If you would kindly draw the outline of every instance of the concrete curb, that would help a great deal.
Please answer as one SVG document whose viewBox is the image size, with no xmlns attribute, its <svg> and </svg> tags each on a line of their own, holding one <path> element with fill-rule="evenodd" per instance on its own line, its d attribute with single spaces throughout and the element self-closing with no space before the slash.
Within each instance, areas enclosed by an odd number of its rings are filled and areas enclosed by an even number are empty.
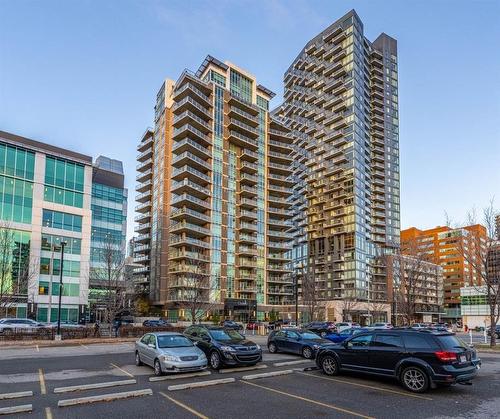
<svg viewBox="0 0 500 419">
<path fill-rule="evenodd" d="M 64 393 L 69 392 L 82 391 L 94 389 L 106 388 L 110 387 L 128 385 L 135 384 L 137 383 L 135 379 L 130 379 L 132 380 L 127 380 L 107 382 L 98 383 L 82 385 L 71 386 L 55 388 L 53 392 L 56 393 Z"/>
<path fill-rule="evenodd" d="M 58 400 L 58 407 L 64 407 L 84 404 L 88 404 L 97 402 L 110 401 L 122 399 L 152 395 L 153 393 L 151 389 L 146 389 L 140 390 L 126 392 L 106 394 L 102 395 L 77 398 L 62 400 Z"/>
<path fill-rule="evenodd" d="M 264 378 L 277 376 L 286 375 L 294 373 L 294 371 L 292 370 L 285 370 L 281 371 L 277 371 L 265 373 L 249 375 L 245 376 L 242 377 L 243 380 L 250 380 Z"/>
<path fill-rule="evenodd" d="M 0 415 L 5 415 L 9 414 L 20 413 L 31 412 L 32 410 L 32 404 L 28 404 L 26 405 L 12 406 L 10 407 L 0 408 Z"/>
<path fill-rule="evenodd" d="M 274 363 L 273 365 L 277 367 L 284 366 L 300 364 L 315 362 L 312 360 L 297 360 L 295 361 L 290 361 Z"/>
<path fill-rule="evenodd" d="M 159 376 L 149 377 L 149 381 L 151 382 L 155 382 L 167 380 L 171 380 L 194 377 L 211 375 L 211 371 L 202 371 L 204 372 L 190 373 L 175 375 Z"/>
<path fill-rule="evenodd" d="M 169 386 L 168 389 L 170 391 L 182 390 L 186 389 L 197 388 L 216 385 L 222 384 L 231 383 L 236 381 L 235 378 L 226 378 L 224 379 L 213 380 L 207 381 L 195 382 Z"/>
<path fill-rule="evenodd" d="M 220 375 L 221 374 L 225 374 L 234 372 L 245 371 L 249 371 L 263 369 L 268 368 L 268 366 L 264 364 L 262 365 L 260 365 L 248 367 L 232 368 L 219 370 Z"/>
<path fill-rule="evenodd" d="M 84 340 L 86 339 L 72 340 L 70 339 L 58 341 L 46 340 L 20 341 L 6 341 L 0 342 L 0 351 L 4 349 L 22 349 L 31 347 L 33 348 L 37 347 L 42 348 L 63 347 L 72 346 L 91 345 L 96 344 L 112 344 L 129 343 L 137 341 L 139 337 L 135 338 L 112 338 L 92 339 Z"/>
<path fill-rule="evenodd" d="M 33 396 L 33 391 L 21 391 L 23 392 L 7 393 L 0 394 L 0 400 L 2 400 L 18 398 Z"/>
</svg>

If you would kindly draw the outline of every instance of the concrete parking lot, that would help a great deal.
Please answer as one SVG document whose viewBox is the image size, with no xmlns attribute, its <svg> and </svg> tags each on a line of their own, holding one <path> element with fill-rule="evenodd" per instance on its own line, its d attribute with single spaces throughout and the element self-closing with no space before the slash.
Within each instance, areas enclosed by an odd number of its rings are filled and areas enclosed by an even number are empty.
<svg viewBox="0 0 500 419">
<path fill-rule="evenodd" d="M 500 410 L 500 354 L 482 353 L 483 367 L 473 385 L 438 389 L 422 395 L 409 394 L 390 379 L 381 380 L 352 374 L 330 378 L 315 370 L 309 370 L 315 363 L 290 355 L 265 353 L 260 369 L 249 371 L 234 370 L 210 371 L 205 375 L 192 377 L 178 376 L 173 379 L 154 381 L 151 367 L 135 367 L 132 346 L 128 343 L 113 345 L 82 345 L 78 347 L 6 349 L 0 350 L 0 409 L 15 406 L 30 405 L 31 412 L 12 414 L 17 418 L 83 418 L 87 417 L 112 418 L 233 418 L 237 417 L 302 418 L 323 417 L 406 418 L 480 418 L 497 417 Z M 107 395 L 106 400 L 88 404 L 59 407 L 60 403 L 71 399 Z M 221 379 L 215 385 L 197 388 L 177 389 L 173 386 L 194 384 Z M 106 388 L 84 389 L 82 385 L 110 383 Z M 27 392 L 16 398 L 4 399 L 5 394 Z M 258 378 L 254 375 L 272 372 L 280 375 Z M 263 343 L 266 339 L 257 337 L 255 341 Z M 68 388 L 77 385 L 80 391 Z"/>
</svg>

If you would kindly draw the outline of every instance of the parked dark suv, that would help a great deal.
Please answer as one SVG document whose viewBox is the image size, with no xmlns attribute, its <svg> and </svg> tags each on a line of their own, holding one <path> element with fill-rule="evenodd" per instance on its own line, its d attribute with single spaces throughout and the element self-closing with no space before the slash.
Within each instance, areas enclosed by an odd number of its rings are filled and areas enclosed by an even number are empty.
<svg viewBox="0 0 500 419">
<path fill-rule="evenodd" d="M 214 369 L 218 369 L 226 365 L 254 365 L 262 360 L 262 351 L 260 346 L 248 340 L 235 330 L 217 326 L 195 325 L 189 327 L 184 331 L 184 335 L 190 339 L 206 354 L 210 366 Z"/>
<path fill-rule="evenodd" d="M 500 339 L 500 325 L 497 325 L 495 329 L 495 334 L 497 339 Z M 490 336 L 491 336 L 491 329 L 489 326 L 487 329 L 487 335 Z"/>
<path fill-rule="evenodd" d="M 358 334 L 339 344 L 324 345 L 318 350 L 316 361 L 319 368 L 327 375 L 335 375 L 343 371 L 354 371 L 378 375 L 391 376 L 397 379 L 408 390 L 414 392 L 424 392 L 430 387 L 434 388 L 438 385 L 449 385 L 457 383 L 469 383 L 476 375 L 482 361 L 477 358 L 475 350 L 456 337 L 452 332 L 420 331 L 408 329 L 394 329 L 392 330 L 378 330 Z"/>
<path fill-rule="evenodd" d="M 332 333 L 336 331 L 336 328 L 335 323 L 331 322 L 324 322 L 314 321 L 316 322 L 311 322 L 304 325 L 303 324 L 303 329 L 306 329 L 311 331 L 321 336 L 321 337 L 325 337 L 327 334 Z"/>
</svg>

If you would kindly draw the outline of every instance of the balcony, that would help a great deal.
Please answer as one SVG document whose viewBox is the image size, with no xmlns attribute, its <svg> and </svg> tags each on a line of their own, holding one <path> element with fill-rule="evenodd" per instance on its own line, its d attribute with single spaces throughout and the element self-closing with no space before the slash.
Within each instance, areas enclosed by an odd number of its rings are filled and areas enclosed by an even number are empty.
<svg viewBox="0 0 500 419">
<path fill-rule="evenodd" d="M 152 169 L 150 169 L 145 171 L 144 171 L 136 175 L 136 181 L 140 182 L 144 182 L 151 178 L 152 173 Z"/>
<path fill-rule="evenodd" d="M 233 129 L 238 132 L 246 136 L 248 136 L 252 138 L 256 138 L 259 136 L 259 132 L 256 128 L 237 119 L 233 118 L 229 118 L 229 123 L 228 125 L 229 129 Z"/>
<path fill-rule="evenodd" d="M 238 259 L 237 266 L 240 267 L 254 269 L 252 268 L 257 268 L 257 266 L 256 262 L 252 259 L 245 258 L 239 257 Z"/>
<path fill-rule="evenodd" d="M 292 151 L 292 147 L 289 139 L 285 142 L 269 139 L 268 142 L 269 146 L 274 147 L 279 147 L 282 152 L 289 153 Z"/>
<path fill-rule="evenodd" d="M 254 139 L 242 134 L 239 132 L 232 130 L 230 130 L 229 141 L 241 147 L 253 149 L 251 150 L 257 150 L 259 145 L 257 140 Z"/>
<path fill-rule="evenodd" d="M 137 161 L 142 162 L 146 160 L 151 157 L 152 157 L 153 153 L 153 149 L 151 148 L 149 148 L 142 152 L 137 156 Z"/>
<path fill-rule="evenodd" d="M 191 124 L 193 126 L 206 134 L 210 133 L 212 130 L 212 125 L 208 123 L 205 119 L 203 119 L 196 115 L 192 111 L 187 110 L 175 116 L 174 115 L 173 124 L 174 127 L 179 127 L 187 123 Z"/>
<path fill-rule="evenodd" d="M 210 208 L 210 203 L 206 201 L 200 199 L 186 193 L 177 196 L 173 196 L 171 202 L 172 206 L 181 207 L 187 206 L 188 207 L 202 212 Z"/>
<path fill-rule="evenodd" d="M 293 139 L 293 137 L 291 133 L 290 132 L 286 132 L 274 129 L 269 129 L 268 132 L 270 136 L 279 138 L 284 140 L 285 141 L 289 141 Z"/>
<path fill-rule="evenodd" d="M 201 131 L 190 124 L 186 124 L 179 128 L 174 128 L 173 133 L 173 140 L 180 140 L 186 137 L 190 137 L 195 140 L 203 143 L 208 146 L 211 145 L 211 137 L 207 135 Z"/>
<path fill-rule="evenodd" d="M 250 185 L 256 185 L 258 182 L 258 177 L 254 175 L 247 173 L 241 173 L 240 178 L 240 183 L 241 185 L 245 184 Z"/>
<path fill-rule="evenodd" d="M 145 213 L 139 214 L 138 215 L 134 217 L 134 221 L 137 222 L 141 222 L 148 221 L 151 215 L 150 211 Z"/>
<path fill-rule="evenodd" d="M 240 185 L 240 189 L 239 192 L 241 196 L 251 197 L 256 198 L 257 196 L 257 189 L 254 187 L 249 186 L 245 185 Z"/>
<path fill-rule="evenodd" d="M 189 138 L 186 138 L 182 140 L 174 143 L 172 147 L 172 151 L 176 154 L 180 154 L 184 152 L 188 151 L 196 155 L 200 158 L 204 160 L 211 158 L 211 153 L 208 148 L 201 145 L 195 141 Z"/>
<path fill-rule="evenodd" d="M 186 178 L 179 182 L 173 182 L 171 190 L 176 194 L 188 193 L 201 199 L 204 199 L 210 196 L 210 191 L 209 189 L 198 184 Z"/>
<path fill-rule="evenodd" d="M 141 234 L 135 237 L 135 243 L 142 243 L 149 242 L 150 240 L 150 235 L 148 234 Z"/>
<path fill-rule="evenodd" d="M 257 224 L 255 223 L 250 223 L 242 221 L 239 221 L 237 228 L 241 232 L 248 232 L 253 233 L 257 231 Z"/>
<path fill-rule="evenodd" d="M 269 183 L 268 186 L 268 190 L 274 194 L 284 197 L 290 196 L 292 194 L 292 190 L 288 187 L 280 186 L 274 185 L 276 184 Z"/>
<path fill-rule="evenodd" d="M 135 207 L 135 211 L 141 213 L 149 212 L 151 208 L 151 202 L 149 201 L 140 204 Z"/>
<path fill-rule="evenodd" d="M 188 151 L 186 151 L 174 157 L 171 164 L 175 167 L 179 167 L 183 165 L 187 165 L 201 171 L 208 171 L 212 169 L 210 163 L 198 157 L 194 154 Z"/>
<path fill-rule="evenodd" d="M 241 208 L 255 208 L 257 207 L 257 203 L 256 199 L 252 199 L 243 197 L 240 197 L 238 204 Z"/>
<path fill-rule="evenodd" d="M 257 238 L 256 235 L 241 233 L 239 233 L 238 237 L 238 241 L 242 243 L 247 243 L 245 244 L 252 243 L 256 243 Z"/>
<path fill-rule="evenodd" d="M 291 206 L 291 204 L 288 200 L 281 196 L 277 196 L 269 194 L 268 195 L 268 199 L 269 203 L 276 207 L 276 206 L 281 207 L 287 207 Z"/>
<path fill-rule="evenodd" d="M 212 106 L 212 102 L 209 95 L 205 93 L 200 89 L 191 83 L 187 82 L 180 87 L 176 88 L 174 92 L 174 100 L 178 102 L 185 98 L 194 93 L 194 96 L 199 100 L 206 106 Z"/>
<path fill-rule="evenodd" d="M 211 235 L 210 229 L 194 224 L 184 221 L 171 224 L 170 228 L 170 232 L 178 234 L 184 233 L 189 234 L 190 237 L 196 237 L 198 238 Z"/>
<path fill-rule="evenodd" d="M 152 129 L 153 128 L 149 128 L 144 135 L 143 138 L 137 147 L 137 152 L 142 152 L 146 150 L 147 148 L 151 148 L 153 144 L 153 140 L 154 136 Z"/>
<path fill-rule="evenodd" d="M 189 259 L 190 260 L 204 262 L 210 262 L 210 256 L 203 253 L 183 250 L 176 250 L 178 251 L 173 251 L 169 253 L 169 260 Z"/>
<path fill-rule="evenodd" d="M 241 244 L 239 244 L 237 248 L 236 252 L 238 255 L 253 256 L 257 256 L 258 254 L 258 252 L 256 248 L 254 247 L 248 246 Z"/>
<path fill-rule="evenodd" d="M 257 116 L 243 110 L 234 106 L 230 106 L 229 111 L 229 116 L 239 120 L 244 123 L 249 125 L 253 127 L 257 127 L 259 123 L 258 120 Z"/>
<path fill-rule="evenodd" d="M 207 184 L 211 183 L 211 179 L 208 175 L 197 170 L 187 165 L 186 165 L 179 168 L 175 168 L 172 173 L 172 180 L 181 180 L 185 178 L 188 178 L 199 181 L 202 184 Z"/>
<path fill-rule="evenodd" d="M 135 188 L 137 192 L 141 193 L 151 189 L 152 183 L 151 179 L 149 179 L 144 182 L 145 183 L 140 183 L 136 185 L 136 188 Z"/>
<path fill-rule="evenodd" d="M 246 149 L 242 149 L 242 154 L 240 155 L 240 159 L 243 160 L 249 161 L 250 162 L 254 162 L 258 161 L 259 157 L 258 153 L 255 153 L 257 152 Z"/>
<path fill-rule="evenodd" d="M 288 176 L 279 175 L 272 173 L 268 173 L 268 179 L 272 182 L 277 184 L 286 185 L 293 185 L 294 181 Z"/>
<path fill-rule="evenodd" d="M 258 168 L 259 166 L 257 164 L 245 161 L 243 161 L 241 162 L 240 171 L 243 172 L 247 172 L 253 174 L 257 173 L 258 172 Z"/>
<path fill-rule="evenodd" d="M 268 155 L 271 159 L 276 160 L 282 163 L 285 163 L 285 165 L 290 164 L 291 161 L 293 161 L 293 158 L 290 153 L 285 154 L 273 151 L 268 151 Z"/>
<path fill-rule="evenodd" d="M 169 245 L 175 247 L 189 246 L 193 246 L 205 249 L 209 249 L 211 246 L 209 242 L 204 241 L 197 239 L 184 236 L 178 236 L 172 235 L 170 238 Z"/>
<path fill-rule="evenodd" d="M 151 195 L 151 190 L 147 190 L 147 191 L 143 193 L 136 196 L 136 202 L 140 202 L 142 203 L 150 201 L 151 199 L 152 193 Z"/>
<path fill-rule="evenodd" d="M 269 162 L 268 165 L 269 169 L 279 173 L 287 175 L 291 173 L 292 172 L 292 168 L 291 165 L 282 164 Z"/>
<path fill-rule="evenodd" d="M 203 213 L 189 208 L 183 207 L 172 211 L 171 216 L 171 220 L 179 220 L 184 219 L 189 222 L 201 224 L 205 224 L 211 221 L 211 218 L 207 215 Z"/>
<path fill-rule="evenodd" d="M 149 158 L 145 160 L 136 165 L 136 170 L 139 172 L 144 172 L 152 168 L 152 158 Z"/>
<path fill-rule="evenodd" d="M 254 105 L 253 104 L 248 102 L 243 99 L 232 94 L 231 94 L 229 98 L 229 104 L 248 113 L 257 117 L 259 113 L 258 108 Z"/>
<path fill-rule="evenodd" d="M 291 250 L 292 246 L 291 243 L 281 242 L 268 241 L 267 244 L 268 248 L 271 249 L 280 249 Z"/>
<path fill-rule="evenodd" d="M 238 212 L 238 217 L 243 220 L 249 220 L 252 222 L 255 220 L 257 220 L 257 214 L 256 212 L 243 209 L 240 209 L 239 214 Z"/>
<path fill-rule="evenodd" d="M 204 105 L 190 97 L 185 97 L 174 104 L 173 108 L 174 114 L 181 114 L 182 112 L 189 111 L 195 113 L 201 117 L 209 120 L 213 118 L 212 117 L 211 105 Z"/>
</svg>

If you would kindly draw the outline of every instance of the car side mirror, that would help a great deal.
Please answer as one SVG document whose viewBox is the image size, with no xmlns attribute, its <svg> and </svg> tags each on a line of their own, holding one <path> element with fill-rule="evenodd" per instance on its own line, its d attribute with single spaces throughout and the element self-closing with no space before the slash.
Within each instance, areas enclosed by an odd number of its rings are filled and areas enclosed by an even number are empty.
<svg viewBox="0 0 500 419">
<path fill-rule="evenodd" d="M 153 349 L 156 349 L 156 345 L 151 343 L 149 343 L 148 346 L 149 347 Z"/>
<path fill-rule="evenodd" d="M 345 340 L 342 344 L 343 347 L 347 349 L 351 347 L 349 344 L 349 342 L 345 342 Z"/>
<path fill-rule="evenodd" d="M 191 335 L 191 336 L 196 337 L 198 336 L 197 332 L 193 332 Z"/>
<path fill-rule="evenodd" d="M 211 340 L 209 336 L 204 336 L 203 335 L 202 340 L 206 342 L 210 342 L 210 340 Z"/>
<path fill-rule="evenodd" d="M 198 345 L 198 342 L 193 342 L 193 345 L 196 346 Z"/>
</svg>

